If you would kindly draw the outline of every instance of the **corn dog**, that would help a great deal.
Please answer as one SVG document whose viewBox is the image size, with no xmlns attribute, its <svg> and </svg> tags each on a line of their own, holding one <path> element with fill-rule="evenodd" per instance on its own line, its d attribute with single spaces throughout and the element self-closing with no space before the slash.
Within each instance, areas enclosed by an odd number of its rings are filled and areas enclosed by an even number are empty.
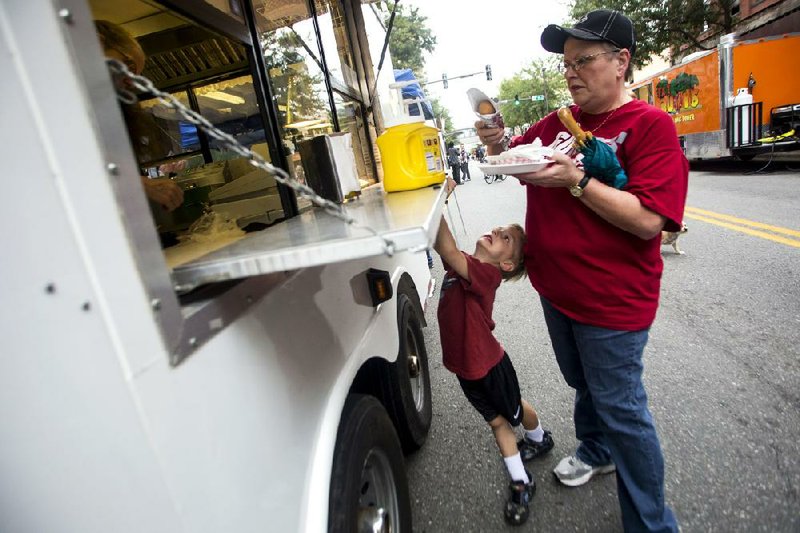
<svg viewBox="0 0 800 533">
<path fill-rule="evenodd" d="M 558 110 L 557 114 L 560 120 L 570 133 L 574 136 L 575 140 L 573 145 L 577 151 L 584 147 L 586 141 L 592 138 L 591 132 L 584 132 L 581 128 L 579 123 L 577 123 L 568 107 L 562 107 Z"/>
</svg>

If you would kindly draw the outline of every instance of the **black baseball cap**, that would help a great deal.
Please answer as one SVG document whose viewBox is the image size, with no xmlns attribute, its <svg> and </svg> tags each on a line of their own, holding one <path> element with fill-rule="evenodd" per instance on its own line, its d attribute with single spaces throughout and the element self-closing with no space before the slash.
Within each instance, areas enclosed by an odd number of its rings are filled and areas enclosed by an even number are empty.
<svg viewBox="0 0 800 533">
<path fill-rule="evenodd" d="M 611 10 L 601 9 L 589 12 L 577 23 L 571 29 L 552 24 L 546 27 L 541 36 L 541 44 L 546 51 L 563 54 L 565 41 L 570 37 L 581 40 L 609 42 L 619 48 L 626 48 L 634 56 L 636 45 L 635 33 L 631 20 L 620 12 Z"/>
</svg>

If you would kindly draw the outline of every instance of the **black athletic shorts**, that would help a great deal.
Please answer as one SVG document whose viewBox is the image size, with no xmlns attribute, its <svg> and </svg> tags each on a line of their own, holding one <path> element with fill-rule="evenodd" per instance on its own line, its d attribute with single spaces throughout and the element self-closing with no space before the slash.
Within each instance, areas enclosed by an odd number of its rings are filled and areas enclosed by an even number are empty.
<svg viewBox="0 0 800 533">
<path fill-rule="evenodd" d="M 458 378 L 462 389 L 469 401 L 484 418 L 488 423 L 499 415 L 504 417 L 512 426 L 516 427 L 521 423 L 523 415 L 521 401 L 521 394 L 516 372 L 508 355 L 505 352 L 503 358 L 483 378 L 476 380 L 469 380 Z"/>
</svg>

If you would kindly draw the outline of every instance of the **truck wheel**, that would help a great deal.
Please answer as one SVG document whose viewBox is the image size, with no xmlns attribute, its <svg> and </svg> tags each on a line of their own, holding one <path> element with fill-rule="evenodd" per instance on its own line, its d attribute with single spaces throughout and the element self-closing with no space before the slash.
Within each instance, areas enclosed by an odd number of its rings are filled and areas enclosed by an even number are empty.
<svg viewBox="0 0 800 533">
<path fill-rule="evenodd" d="M 380 366 L 380 376 L 381 396 L 388 412 L 394 423 L 404 451 L 408 453 L 418 450 L 425 442 L 432 420 L 432 398 L 428 359 L 421 322 L 415 307 L 407 294 L 398 291 L 399 352 L 396 362 Z"/>
<path fill-rule="evenodd" d="M 411 533 L 411 511 L 406 470 L 401 448 L 391 421 L 380 402 L 372 396 L 352 394 L 346 400 L 338 430 L 333 462 L 329 501 L 329 533 L 346 533 L 367 531 Z"/>
</svg>

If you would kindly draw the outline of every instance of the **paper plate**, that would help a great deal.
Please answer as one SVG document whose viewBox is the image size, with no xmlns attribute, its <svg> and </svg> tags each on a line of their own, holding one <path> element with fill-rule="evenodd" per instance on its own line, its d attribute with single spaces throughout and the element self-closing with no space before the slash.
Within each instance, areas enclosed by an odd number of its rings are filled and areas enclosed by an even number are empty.
<svg viewBox="0 0 800 533">
<path fill-rule="evenodd" d="M 551 162 L 549 161 L 545 161 L 540 163 L 505 164 L 479 164 L 478 166 L 484 174 L 493 175 L 500 174 L 511 175 L 535 172 L 544 168 Z"/>
</svg>

